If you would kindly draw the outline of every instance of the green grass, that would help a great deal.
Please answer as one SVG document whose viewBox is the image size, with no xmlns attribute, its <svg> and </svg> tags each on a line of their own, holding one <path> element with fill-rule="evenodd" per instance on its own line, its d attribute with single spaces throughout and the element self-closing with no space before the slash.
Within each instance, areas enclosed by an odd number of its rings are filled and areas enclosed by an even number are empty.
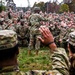
<svg viewBox="0 0 75 75">
<path fill-rule="evenodd" d="M 29 57 L 28 53 L 28 49 L 26 48 L 22 48 L 21 46 L 20 51 L 18 57 L 19 66 L 22 71 L 35 70 L 47 70 L 51 69 L 51 63 L 50 56 L 50 52 L 48 48 L 42 48 L 39 50 L 39 54 L 38 55 L 34 54 L 36 53 L 35 50 L 32 50 L 32 53 Z"/>
</svg>

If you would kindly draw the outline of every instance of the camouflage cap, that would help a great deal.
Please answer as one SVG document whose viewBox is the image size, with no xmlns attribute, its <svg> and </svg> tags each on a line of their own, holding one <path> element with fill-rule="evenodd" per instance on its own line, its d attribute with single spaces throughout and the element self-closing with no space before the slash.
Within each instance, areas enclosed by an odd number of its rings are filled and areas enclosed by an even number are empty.
<svg viewBox="0 0 75 75">
<path fill-rule="evenodd" d="M 68 41 L 71 45 L 75 46 L 75 30 L 73 33 L 72 31 L 69 35 L 69 41 Z"/>
<path fill-rule="evenodd" d="M 41 11 L 40 8 L 41 7 L 34 7 L 33 10 L 34 13 L 39 13 Z"/>
<path fill-rule="evenodd" d="M 17 36 L 16 32 L 15 32 L 11 30 L 0 30 L 0 50 L 4 50 L 7 49 L 12 48 L 17 45 L 18 41 L 17 40 Z"/>
<path fill-rule="evenodd" d="M 34 7 L 34 9 L 32 10 L 37 11 L 35 10 L 40 10 L 40 7 Z"/>
</svg>

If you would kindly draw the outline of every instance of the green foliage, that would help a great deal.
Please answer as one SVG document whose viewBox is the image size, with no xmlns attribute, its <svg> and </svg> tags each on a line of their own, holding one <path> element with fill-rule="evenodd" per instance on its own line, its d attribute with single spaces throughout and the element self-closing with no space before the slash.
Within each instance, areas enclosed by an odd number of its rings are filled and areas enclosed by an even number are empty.
<svg viewBox="0 0 75 75">
<path fill-rule="evenodd" d="M 34 7 L 39 6 L 37 7 L 41 7 L 40 8 L 44 13 L 45 11 L 45 3 L 43 2 L 36 3 L 36 1 L 33 6 Z"/>
<path fill-rule="evenodd" d="M 1 13 L 4 9 L 5 12 L 6 8 L 6 7 L 2 5 L 1 7 L 0 5 L 0 11 Z"/>
<path fill-rule="evenodd" d="M 68 12 L 69 10 L 69 6 L 66 4 L 62 4 L 60 8 L 60 12 Z"/>
<path fill-rule="evenodd" d="M 27 55 L 28 51 L 27 48 L 20 48 L 20 52 L 18 56 L 18 60 L 20 69 L 25 72 L 25 71 L 32 70 L 32 69 L 35 70 L 47 70 L 51 69 L 51 65 L 50 54 L 49 49 L 45 48 L 40 49 L 39 54 L 37 57 L 36 52 L 35 50 L 32 50 L 32 53 L 29 57 L 28 54 Z"/>
</svg>

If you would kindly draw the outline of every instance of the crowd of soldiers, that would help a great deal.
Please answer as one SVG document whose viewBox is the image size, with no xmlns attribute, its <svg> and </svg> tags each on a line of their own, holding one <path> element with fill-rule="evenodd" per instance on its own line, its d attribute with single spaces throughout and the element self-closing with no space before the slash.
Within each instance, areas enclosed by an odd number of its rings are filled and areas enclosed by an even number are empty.
<svg viewBox="0 0 75 75">
<path fill-rule="evenodd" d="M 75 30 L 75 14 L 73 12 L 69 13 L 69 12 L 67 13 L 65 12 L 61 14 L 51 13 L 43 13 L 40 11 L 39 15 L 41 15 L 43 19 L 43 20 L 38 21 L 41 22 L 38 24 L 40 24 L 39 26 L 35 26 L 37 27 L 40 28 L 38 27 L 42 25 L 45 26 L 49 27 L 49 28 L 51 31 L 54 37 L 55 41 L 55 43 L 56 43 L 58 47 L 62 47 L 67 48 L 64 46 L 66 46 L 68 39 L 68 37 L 67 39 L 69 33 Z M 30 38 L 31 34 L 30 36 L 31 33 L 30 30 L 32 28 L 35 30 L 34 28 L 36 27 L 32 25 L 31 26 L 30 17 L 31 15 L 35 13 L 31 13 L 31 11 L 22 12 L 18 12 L 8 11 L 9 12 L 2 11 L 0 14 L 0 30 L 4 30 L 8 29 L 9 30 L 13 30 L 17 33 L 19 44 L 20 46 L 24 46 L 28 47 L 29 46 Z M 37 35 L 38 30 L 37 32 L 35 32 Z M 34 33 L 33 31 L 32 33 Z"/>
<path fill-rule="evenodd" d="M 35 13 L 31 13 L 31 11 L 23 12 L 14 12 L 11 10 L 7 12 L 3 11 L 0 14 L 0 75 L 71 75 L 75 75 L 75 43 L 75 14 L 73 12 L 69 13 L 69 12 L 67 13 L 65 12 L 61 14 L 53 13 L 43 13 L 40 11 L 39 13 L 39 10 L 36 10 Z M 52 65 L 52 70 L 47 71 L 35 70 L 30 71 L 25 73 L 20 71 L 18 65 L 17 57 L 19 53 L 18 42 L 19 44 L 19 46 L 27 46 L 29 50 L 28 53 L 29 55 L 34 46 L 35 46 L 37 56 L 38 54 L 38 49 L 40 49 L 40 47 L 39 47 L 41 42 L 49 47 L 52 53 L 51 55 Z M 67 55 L 65 50 L 68 50 L 63 48 L 67 48 L 68 47 L 69 57 Z M 72 73 L 74 72 L 74 74 L 70 74 L 69 74 L 69 70 Z M 59 47 L 61 48 L 56 48 Z M 18 40 L 17 38 L 18 36 Z"/>
</svg>

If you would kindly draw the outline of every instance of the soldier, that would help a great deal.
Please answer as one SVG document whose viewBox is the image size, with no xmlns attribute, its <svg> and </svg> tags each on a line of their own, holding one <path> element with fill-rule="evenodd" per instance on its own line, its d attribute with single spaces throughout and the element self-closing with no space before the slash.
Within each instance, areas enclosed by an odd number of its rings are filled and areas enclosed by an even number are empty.
<svg viewBox="0 0 75 75">
<path fill-rule="evenodd" d="M 31 14 L 29 18 L 30 28 L 30 40 L 28 48 L 29 50 L 28 51 L 28 55 L 32 54 L 31 53 L 31 50 L 34 49 L 36 50 L 36 55 L 38 55 L 38 51 L 40 48 L 40 41 L 38 40 L 38 36 L 40 36 L 39 28 L 41 24 L 40 23 L 43 19 L 43 17 L 39 14 L 40 10 L 40 8 L 39 7 L 35 7 L 34 9 L 34 13 L 32 15 Z"/>
<path fill-rule="evenodd" d="M 18 46 L 17 35 L 14 31 L 10 30 L 0 30 L 0 75 L 26 75 L 21 72 L 20 71 L 18 65 L 17 58 L 18 53 L 19 55 L 19 50 Z"/>
<path fill-rule="evenodd" d="M 57 48 L 56 44 L 55 44 L 53 36 L 49 29 L 46 27 L 41 26 L 39 30 L 40 30 L 43 37 L 44 38 L 39 37 L 39 38 L 42 42 L 43 43 L 49 47 L 52 53 L 51 57 L 52 59 L 52 70 L 48 71 L 49 72 L 45 71 L 41 71 L 35 70 L 31 72 L 33 74 L 31 75 L 35 74 L 33 75 L 40 75 L 38 74 L 43 75 L 75 75 L 75 31 L 70 33 L 68 37 L 68 43 L 67 47 L 69 52 L 69 59 L 67 54 L 66 51 L 62 48 Z"/>
<path fill-rule="evenodd" d="M 18 27 L 16 31 L 18 35 L 18 39 L 20 47 L 21 46 L 25 46 L 23 47 L 28 46 L 28 42 L 27 37 L 28 39 L 28 34 L 29 30 L 27 25 L 26 27 L 25 20 L 21 19 L 21 23 Z"/>
<path fill-rule="evenodd" d="M 66 43 L 67 38 L 66 40 L 67 28 L 67 24 L 62 21 L 61 24 L 59 37 L 59 46 L 65 48 L 67 41 Z"/>
<path fill-rule="evenodd" d="M 15 28 L 13 24 L 12 25 L 12 20 L 9 19 L 8 23 L 8 27 L 7 25 L 6 29 L 15 31 Z"/>
<path fill-rule="evenodd" d="M 15 33 L 19 25 L 18 24 L 18 18 L 13 18 L 13 25 L 15 29 L 15 31 L 14 29 Z"/>
</svg>

